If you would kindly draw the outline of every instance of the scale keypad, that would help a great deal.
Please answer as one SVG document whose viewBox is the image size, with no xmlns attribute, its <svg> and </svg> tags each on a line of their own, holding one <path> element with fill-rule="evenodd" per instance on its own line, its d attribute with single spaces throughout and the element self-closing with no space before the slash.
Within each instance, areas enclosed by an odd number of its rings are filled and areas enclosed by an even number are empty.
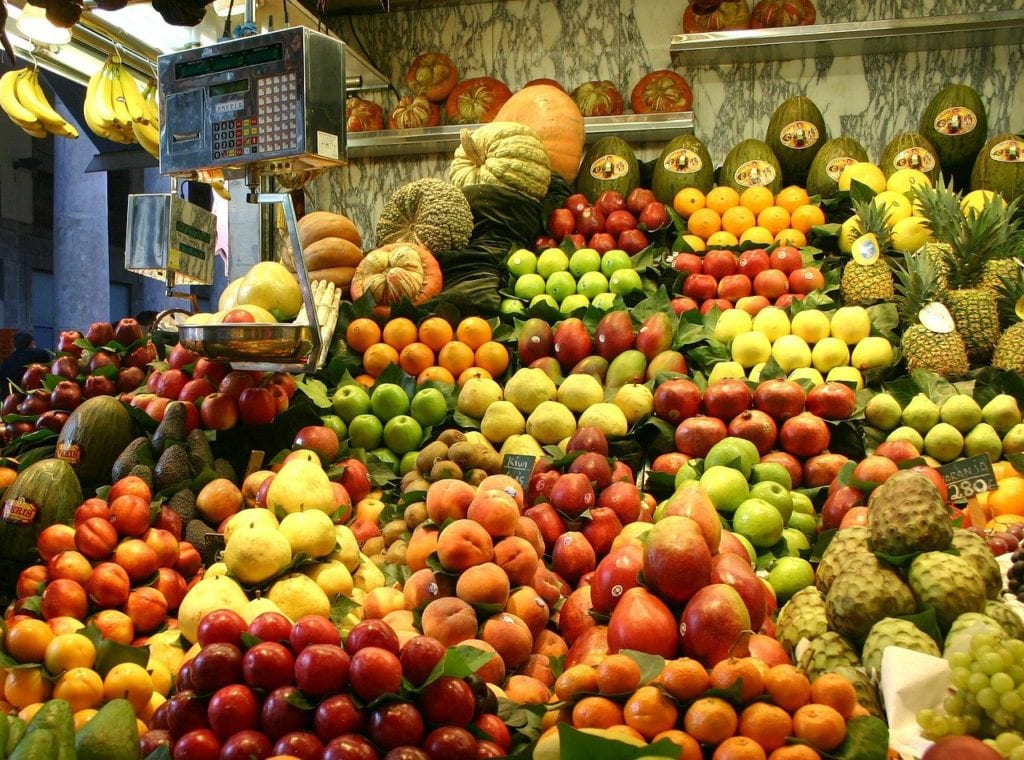
<svg viewBox="0 0 1024 760">
<path fill-rule="evenodd" d="M 258 80 L 257 98 L 260 121 L 260 150 L 269 152 L 296 148 L 296 133 L 297 81 L 295 71 L 262 78 Z"/>
<path fill-rule="evenodd" d="M 255 154 L 261 147 L 259 136 L 259 126 L 257 117 L 241 117 L 213 123 L 213 154 L 215 159 L 224 158 L 239 157 L 249 154 Z"/>
</svg>

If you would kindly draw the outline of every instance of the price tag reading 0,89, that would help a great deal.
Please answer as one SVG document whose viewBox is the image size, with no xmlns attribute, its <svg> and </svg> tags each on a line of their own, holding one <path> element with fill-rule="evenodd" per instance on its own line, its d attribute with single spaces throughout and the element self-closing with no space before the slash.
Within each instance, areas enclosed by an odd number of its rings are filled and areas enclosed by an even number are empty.
<svg viewBox="0 0 1024 760">
<path fill-rule="evenodd" d="M 997 488 L 997 481 L 989 454 L 982 454 L 977 456 L 965 459 L 942 466 L 939 470 L 947 485 L 950 499 L 955 502 L 964 502 L 977 495 Z"/>
</svg>

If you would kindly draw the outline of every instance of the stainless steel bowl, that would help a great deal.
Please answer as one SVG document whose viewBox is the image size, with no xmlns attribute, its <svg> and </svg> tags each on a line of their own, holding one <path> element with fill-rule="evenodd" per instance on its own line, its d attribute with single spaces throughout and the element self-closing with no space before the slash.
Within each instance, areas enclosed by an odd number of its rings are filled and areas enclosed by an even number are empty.
<svg viewBox="0 0 1024 760">
<path fill-rule="evenodd" d="M 259 361 L 296 362 L 306 359 L 312 350 L 313 336 L 311 328 L 307 325 L 277 324 L 234 323 L 235 324 L 179 325 L 178 338 L 183 346 L 207 358 L 218 360 L 255 362 Z"/>
</svg>

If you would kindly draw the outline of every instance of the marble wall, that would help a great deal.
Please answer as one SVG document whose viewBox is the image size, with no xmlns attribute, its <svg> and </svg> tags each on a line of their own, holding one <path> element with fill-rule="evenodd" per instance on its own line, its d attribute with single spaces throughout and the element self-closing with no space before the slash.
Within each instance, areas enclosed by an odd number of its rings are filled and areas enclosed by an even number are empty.
<svg viewBox="0 0 1024 760">
<path fill-rule="evenodd" d="M 515 89 L 534 77 L 554 77 L 569 89 L 588 79 L 611 79 L 626 96 L 639 78 L 652 69 L 674 68 L 688 78 L 694 91 L 695 133 L 707 142 L 713 159 L 719 163 L 733 144 L 748 137 L 762 137 L 773 109 L 785 98 L 802 93 L 812 98 L 823 112 L 831 135 L 848 134 L 860 140 L 875 158 L 894 134 L 916 128 L 921 110 L 936 91 L 949 82 L 963 82 L 977 89 L 988 106 L 990 130 L 1024 130 L 1024 44 L 999 47 L 906 53 L 689 68 L 668 52 L 671 35 L 682 31 L 683 0 L 668 4 L 661 0 L 494 0 L 485 2 L 339 18 L 334 31 L 373 60 L 399 91 L 403 91 L 405 70 L 416 55 L 433 49 L 447 52 L 465 77 L 491 75 L 502 79 Z M 353 160 L 350 165 L 322 176 L 308 187 L 308 208 L 341 210 L 355 219 L 367 240 L 372 241 L 373 224 L 386 198 L 401 184 L 424 176 L 445 176 L 448 154 Z M 965 13 L 964 3 L 947 0 L 816 0 L 819 22 L 836 22 Z M 980 0 L 970 4 L 972 12 L 1024 8 L 1024 0 Z M 658 145 L 638 146 L 641 158 L 654 158 Z M 396 101 L 393 93 L 382 99 L 386 110 Z"/>
</svg>

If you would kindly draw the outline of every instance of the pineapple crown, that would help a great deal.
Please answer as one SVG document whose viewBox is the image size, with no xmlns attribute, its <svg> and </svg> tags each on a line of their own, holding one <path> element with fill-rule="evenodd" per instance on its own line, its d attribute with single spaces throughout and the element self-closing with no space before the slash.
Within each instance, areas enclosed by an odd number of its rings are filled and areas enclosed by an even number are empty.
<svg viewBox="0 0 1024 760">
<path fill-rule="evenodd" d="M 1012 276 L 999 275 L 999 283 L 996 288 L 997 294 L 997 304 L 999 312 L 1001 326 L 1005 329 L 1020 321 L 1016 309 L 1018 301 L 1024 297 L 1024 269 L 1018 266 Z"/>
<path fill-rule="evenodd" d="M 877 238 L 880 252 L 884 255 L 892 250 L 892 237 L 890 228 L 886 221 L 888 206 L 884 204 L 878 204 L 871 200 L 864 201 L 854 199 L 853 204 L 853 209 L 858 219 L 856 226 L 858 236 L 872 233 Z"/>
<path fill-rule="evenodd" d="M 914 186 L 910 193 L 912 200 L 920 207 L 934 238 L 940 242 L 950 242 L 956 235 L 963 221 L 963 214 L 960 207 L 961 197 L 952 190 L 952 184 L 947 184 L 940 175 L 935 186 Z"/>
<path fill-rule="evenodd" d="M 896 280 L 898 299 L 897 305 L 901 322 L 908 325 L 917 323 L 920 310 L 929 303 L 940 300 L 944 292 L 944 286 L 941 273 L 934 259 L 924 247 L 916 252 L 905 254 L 903 263 L 895 262 L 891 264 Z"/>
</svg>

